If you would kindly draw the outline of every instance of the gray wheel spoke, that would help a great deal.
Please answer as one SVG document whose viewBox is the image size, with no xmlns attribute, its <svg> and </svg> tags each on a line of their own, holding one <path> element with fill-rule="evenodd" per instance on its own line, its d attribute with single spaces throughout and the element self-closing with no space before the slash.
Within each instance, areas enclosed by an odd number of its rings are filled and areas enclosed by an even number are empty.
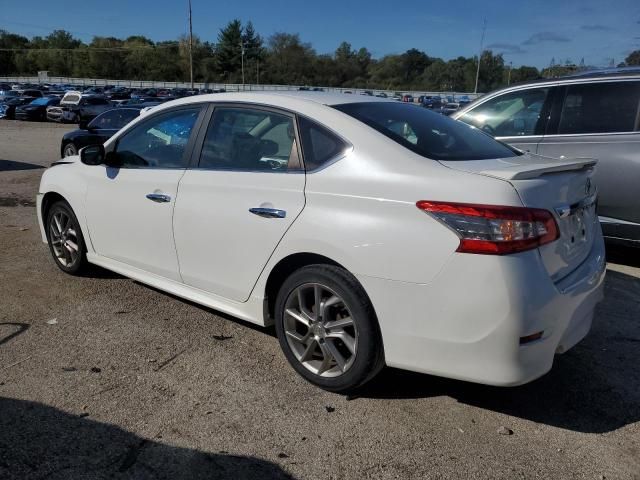
<svg viewBox="0 0 640 480">
<path fill-rule="evenodd" d="M 67 230 L 67 234 L 76 237 L 77 235 L 75 229 L 74 229 L 70 227 Z"/>
<path fill-rule="evenodd" d="M 316 284 L 314 286 L 314 304 L 315 308 L 314 311 L 313 320 L 316 321 L 319 319 L 320 315 L 320 310 L 322 299 L 322 294 L 320 285 Z"/>
<path fill-rule="evenodd" d="M 341 303 L 341 299 L 338 296 L 334 295 L 324 301 L 320 303 L 319 318 L 324 321 L 325 319 L 325 314 L 328 308 L 334 305 Z"/>
<path fill-rule="evenodd" d="M 326 338 L 331 339 L 339 339 L 342 341 L 352 354 L 354 354 L 356 345 L 355 339 L 345 332 L 343 330 L 338 332 L 333 332 L 327 333 Z"/>
<path fill-rule="evenodd" d="M 321 374 L 329 370 L 331 366 L 332 358 L 333 360 L 332 356 L 326 346 L 328 344 L 325 342 L 324 344 L 320 343 L 319 345 L 321 350 L 323 354 L 323 359 L 318 369 L 317 374 Z"/>
<path fill-rule="evenodd" d="M 312 359 L 317 343 L 315 339 L 312 339 L 306 347 L 306 348 L 300 357 L 299 360 L 304 363 Z"/>
<path fill-rule="evenodd" d="M 304 335 L 300 334 L 297 332 L 290 331 L 286 331 L 286 335 L 299 342 L 304 344 L 308 339 L 311 335 L 308 333 Z"/>
<path fill-rule="evenodd" d="M 79 248 L 78 248 L 77 244 L 70 240 L 67 240 L 65 244 L 65 248 L 66 246 L 68 250 L 73 253 L 78 252 Z"/>
<path fill-rule="evenodd" d="M 346 364 L 346 360 L 339 351 L 336 347 L 331 339 L 324 342 L 324 346 L 323 353 L 327 351 L 334 360 L 341 371 L 344 371 Z M 322 348 L 322 343 L 321 346 Z"/>
<path fill-rule="evenodd" d="M 308 327 L 309 327 L 310 323 L 308 318 L 301 313 L 297 312 L 292 309 L 287 309 L 286 308 L 285 313 L 304 325 Z"/>
<path fill-rule="evenodd" d="M 62 234 L 62 226 L 58 214 L 55 214 L 53 218 L 55 224 L 56 232 L 58 236 Z"/>
<path fill-rule="evenodd" d="M 325 328 L 330 329 L 339 329 L 337 328 L 343 329 L 347 327 L 353 326 L 353 320 L 349 317 L 344 317 L 346 318 L 338 319 L 333 321 L 329 321 L 325 322 Z"/>
</svg>

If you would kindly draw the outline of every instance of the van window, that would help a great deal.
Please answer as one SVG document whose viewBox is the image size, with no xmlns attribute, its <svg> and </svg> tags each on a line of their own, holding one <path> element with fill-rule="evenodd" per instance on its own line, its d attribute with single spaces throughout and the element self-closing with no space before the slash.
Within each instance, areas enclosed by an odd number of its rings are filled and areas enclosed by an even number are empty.
<svg viewBox="0 0 640 480">
<path fill-rule="evenodd" d="M 474 126 L 494 136 L 501 137 L 536 135 L 543 135 L 544 122 L 541 118 L 541 113 L 550 90 L 549 88 L 535 88 L 508 93 L 495 97 L 481 104 L 464 114 L 459 120 Z"/>
<path fill-rule="evenodd" d="M 614 82 L 569 85 L 566 89 L 557 134 L 577 134 L 623 132 L 639 131 L 640 81 L 620 81 Z"/>
</svg>

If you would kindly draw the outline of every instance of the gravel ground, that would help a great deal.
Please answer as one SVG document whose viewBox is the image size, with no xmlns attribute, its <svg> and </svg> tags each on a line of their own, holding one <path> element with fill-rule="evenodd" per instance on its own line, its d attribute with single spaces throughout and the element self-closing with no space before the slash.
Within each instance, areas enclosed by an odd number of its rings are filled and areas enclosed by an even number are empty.
<svg viewBox="0 0 640 480">
<path fill-rule="evenodd" d="M 173 297 L 117 275 L 101 272 L 88 279 L 66 276 L 56 268 L 38 233 L 34 201 L 42 168 L 58 158 L 60 138 L 69 126 L 0 121 L 0 479 L 68 479 L 317 478 L 354 479 L 471 478 L 640 479 L 640 256 L 631 251 L 611 250 L 604 302 L 600 305 L 591 335 L 568 353 L 558 357 L 551 373 L 524 387 L 501 389 L 387 369 L 357 397 L 351 398 L 320 391 L 297 376 L 285 361 L 272 330 L 252 327 L 225 315 Z"/>
</svg>

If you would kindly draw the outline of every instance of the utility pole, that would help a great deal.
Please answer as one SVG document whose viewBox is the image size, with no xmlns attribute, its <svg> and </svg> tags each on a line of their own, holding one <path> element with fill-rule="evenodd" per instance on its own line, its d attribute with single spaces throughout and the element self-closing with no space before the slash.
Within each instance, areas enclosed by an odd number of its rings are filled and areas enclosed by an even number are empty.
<svg viewBox="0 0 640 480">
<path fill-rule="evenodd" d="M 508 82 L 507 86 L 511 85 L 510 84 L 511 73 L 512 67 L 512 60 L 509 64 L 508 77 Z"/>
<path fill-rule="evenodd" d="M 192 17 L 191 0 L 188 1 L 189 13 L 189 49 L 190 71 L 190 77 L 191 91 L 194 87 L 193 70 L 193 45 L 192 22 Z"/>
<path fill-rule="evenodd" d="M 257 58 L 256 61 L 256 84 L 259 84 L 259 58 Z"/>
<path fill-rule="evenodd" d="M 474 93 L 477 93 L 478 87 L 480 68 L 481 58 L 483 50 L 483 45 L 485 34 L 487 22 L 486 17 L 483 22 L 483 27 L 480 45 L 480 51 L 478 57 L 478 62 L 476 76 L 475 84 Z"/>
</svg>

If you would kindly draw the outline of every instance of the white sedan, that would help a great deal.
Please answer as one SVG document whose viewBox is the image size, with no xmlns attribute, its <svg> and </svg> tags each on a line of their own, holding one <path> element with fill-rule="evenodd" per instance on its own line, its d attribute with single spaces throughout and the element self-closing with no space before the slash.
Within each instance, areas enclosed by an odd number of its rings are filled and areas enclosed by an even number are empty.
<svg viewBox="0 0 640 480">
<path fill-rule="evenodd" d="M 605 261 L 603 239 L 595 212 L 596 188 L 592 182 L 595 160 L 557 160 L 524 154 L 473 128 L 420 107 L 377 98 L 313 92 L 269 92 L 204 95 L 169 102 L 142 114 L 103 145 L 84 148 L 79 155 L 59 161 L 42 176 L 37 204 L 42 236 L 60 270 L 78 275 L 93 263 L 170 293 L 262 326 L 274 324 L 284 354 L 295 370 L 310 382 L 331 391 L 351 391 L 374 377 L 384 365 L 487 384 L 516 385 L 531 381 L 550 370 L 555 355 L 572 347 L 589 332 L 596 304 L 601 300 Z"/>
</svg>

